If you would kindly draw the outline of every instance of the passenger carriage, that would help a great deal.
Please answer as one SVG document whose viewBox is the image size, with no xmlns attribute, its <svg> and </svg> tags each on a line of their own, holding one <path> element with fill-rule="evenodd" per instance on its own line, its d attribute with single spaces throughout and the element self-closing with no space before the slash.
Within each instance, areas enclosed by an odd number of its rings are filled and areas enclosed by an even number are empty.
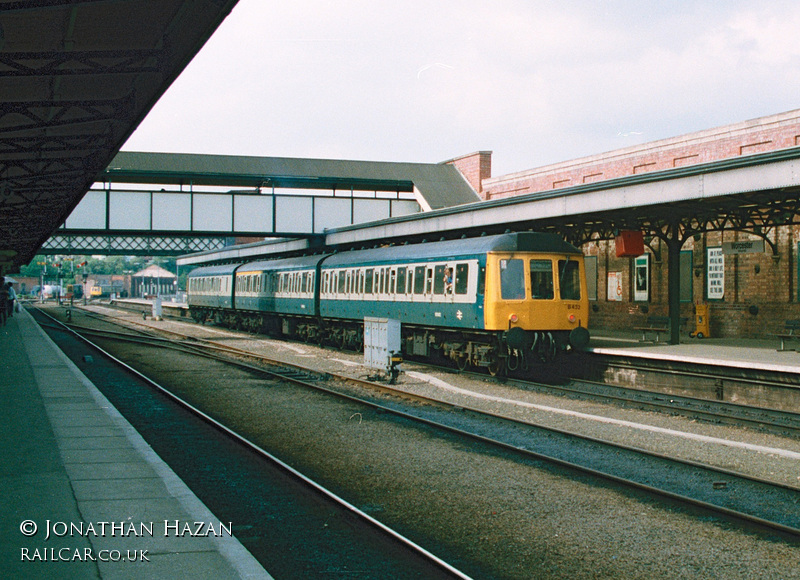
<svg viewBox="0 0 800 580">
<path fill-rule="evenodd" d="M 404 352 L 425 357 L 440 355 L 455 360 L 461 368 L 471 365 L 488 367 L 493 373 L 532 361 L 550 361 L 558 352 L 571 348 L 583 348 L 588 342 L 588 304 L 582 252 L 553 234 L 525 232 L 466 239 L 361 250 L 330 254 L 254 262 L 241 265 L 198 269 L 190 274 L 190 308 L 207 313 L 210 307 L 229 326 L 290 336 L 317 342 L 330 342 L 344 347 L 361 348 L 364 318 L 378 316 L 401 320 Z M 192 287 L 219 289 L 225 296 L 192 296 Z"/>
<path fill-rule="evenodd" d="M 317 275 L 319 262 L 325 256 L 308 256 L 295 258 L 260 261 L 243 264 L 236 270 L 234 307 L 238 315 L 237 326 L 254 331 L 278 333 L 290 336 L 297 336 L 306 340 L 318 340 Z"/>
<path fill-rule="evenodd" d="M 203 267 L 192 270 L 188 275 L 187 286 L 188 302 L 192 317 L 199 322 L 204 322 L 212 317 L 218 322 L 222 322 L 225 315 L 233 310 L 234 305 L 233 300 L 233 281 L 235 272 L 239 264 Z"/>
</svg>

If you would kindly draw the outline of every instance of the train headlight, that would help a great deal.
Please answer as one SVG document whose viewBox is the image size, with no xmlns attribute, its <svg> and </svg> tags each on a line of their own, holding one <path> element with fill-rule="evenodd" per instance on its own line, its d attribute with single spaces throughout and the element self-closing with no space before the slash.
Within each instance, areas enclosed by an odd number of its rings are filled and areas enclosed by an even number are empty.
<svg viewBox="0 0 800 580">
<path fill-rule="evenodd" d="M 568 319 L 569 322 L 572 323 L 576 322 L 576 318 L 575 314 L 569 314 Z"/>
<path fill-rule="evenodd" d="M 513 314 L 509 315 L 509 320 L 511 323 L 515 323 L 518 322 L 518 317 L 516 314 Z"/>
</svg>

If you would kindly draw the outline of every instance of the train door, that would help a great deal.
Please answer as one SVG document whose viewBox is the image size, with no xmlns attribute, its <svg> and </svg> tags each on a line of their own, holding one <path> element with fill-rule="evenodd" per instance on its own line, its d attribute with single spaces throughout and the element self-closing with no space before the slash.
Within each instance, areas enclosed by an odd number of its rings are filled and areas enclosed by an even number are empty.
<svg viewBox="0 0 800 580">
<path fill-rule="evenodd" d="M 413 283 L 413 287 L 414 301 L 425 301 L 425 284 L 426 270 L 425 266 L 417 266 L 414 268 Z"/>
<path fill-rule="evenodd" d="M 425 295 L 426 301 L 431 302 L 433 301 L 434 287 L 434 266 L 427 266 L 425 269 L 425 289 L 424 293 Z"/>
</svg>

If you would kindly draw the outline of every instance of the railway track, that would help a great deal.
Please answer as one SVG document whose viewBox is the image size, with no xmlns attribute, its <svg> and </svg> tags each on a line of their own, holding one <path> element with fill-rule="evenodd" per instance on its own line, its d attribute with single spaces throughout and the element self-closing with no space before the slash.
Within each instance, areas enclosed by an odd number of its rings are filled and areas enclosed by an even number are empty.
<svg viewBox="0 0 800 580">
<path fill-rule="evenodd" d="M 787 537 L 794 541 L 800 541 L 800 489 L 792 486 L 781 485 L 695 462 L 681 461 L 659 454 L 530 423 L 523 423 L 479 409 L 461 406 L 454 413 L 454 407 L 437 400 L 415 397 L 416 403 L 410 405 L 408 393 L 386 400 L 386 394 L 399 395 L 392 387 L 356 381 L 352 378 L 330 375 L 322 377 L 306 369 L 304 379 L 299 381 L 308 387 L 341 397 L 347 397 L 350 402 L 365 405 L 414 421 L 509 452 L 530 461 L 540 461 L 645 493 L 662 501 L 687 506 L 728 521 L 733 520 Z M 225 352 L 225 356 L 243 356 L 253 359 L 260 358 L 248 351 L 203 341 L 202 348 Z M 357 387 L 360 393 L 343 392 L 342 383 Z M 252 365 L 248 363 L 248 369 L 269 372 Z M 277 376 L 288 378 L 283 367 Z M 311 374 L 316 378 L 312 383 L 307 380 Z M 260 360 L 272 365 L 276 362 Z M 185 336 L 180 345 L 185 347 Z"/>
<path fill-rule="evenodd" d="M 800 435 L 800 414 L 786 411 L 713 400 L 669 394 L 578 379 L 572 380 L 565 379 L 563 383 L 533 381 L 507 377 L 505 384 L 536 391 L 583 399 L 587 399 L 615 404 L 623 407 L 649 410 L 722 424 L 748 427 L 764 432 L 796 437 Z M 698 376 L 708 376 L 707 373 L 698 373 Z M 479 373 L 471 376 L 484 378 Z M 691 374 L 685 373 L 686 377 L 691 378 Z"/>
<path fill-rule="evenodd" d="M 48 316 L 40 323 L 57 343 L 96 384 L 152 446 L 222 520 L 232 521 L 235 534 L 269 572 L 283 578 L 304 578 L 329 574 L 344 574 L 362 578 L 471 578 L 464 573 L 281 460 L 244 436 L 119 360 L 52 317 L 39 311 L 38 317 Z M 174 340 L 82 328 L 111 341 L 131 341 L 141 345 L 164 347 Z M 182 352 L 197 357 L 198 349 L 177 345 Z M 289 559 L 276 557 L 284 549 Z M 80 336 L 81 344 L 76 346 L 75 336 Z M 87 345 L 94 356 L 85 355 Z M 275 374 L 283 380 L 287 375 Z"/>
<path fill-rule="evenodd" d="M 594 381 L 566 379 L 544 382 L 511 377 L 505 377 L 497 381 L 525 389 L 608 402 L 626 407 L 658 411 L 716 423 L 749 427 L 765 432 L 796 437 L 800 434 L 800 414 L 786 411 L 686 396 L 670 395 L 658 392 L 601 383 Z M 158 329 L 159 333 L 179 339 L 201 343 L 212 349 L 229 350 L 233 355 L 252 356 L 251 352 L 215 342 L 207 339 L 199 339 L 187 334 Z M 139 328 L 145 332 L 153 332 L 153 326 L 127 318 L 123 324 Z M 685 377 L 715 378 L 707 372 L 696 372 L 682 371 Z M 459 371 L 460 375 L 486 379 L 487 374 L 473 371 Z M 454 370 L 448 367 L 443 369 L 448 372 Z M 662 371 L 674 374 L 678 371 Z M 438 368 L 426 363 L 429 368 Z"/>
</svg>

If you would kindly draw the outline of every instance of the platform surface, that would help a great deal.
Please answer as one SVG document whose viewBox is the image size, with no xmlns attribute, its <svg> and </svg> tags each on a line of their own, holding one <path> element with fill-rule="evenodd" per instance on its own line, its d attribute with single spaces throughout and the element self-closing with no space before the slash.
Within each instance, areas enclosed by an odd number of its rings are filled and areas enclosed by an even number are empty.
<svg viewBox="0 0 800 580">
<path fill-rule="evenodd" d="M 794 349 L 800 348 L 800 341 L 790 341 L 786 343 L 786 350 L 779 351 L 780 341 L 777 337 L 773 339 L 713 338 L 694 339 L 682 333 L 680 345 L 672 345 L 665 342 L 641 341 L 641 333 L 620 331 L 593 330 L 588 350 L 599 354 L 616 355 L 712 365 L 790 373 L 800 373 L 800 352 Z"/>
<path fill-rule="evenodd" d="M 0 330 L 0 391 L 4 405 L 0 427 L 0 485 L 2 489 L 0 542 L 4 578 L 272 578 L 239 542 L 224 531 L 231 526 L 215 517 L 81 372 L 61 352 L 27 312 L 15 313 Z M 195 522 L 204 522 L 204 531 L 215 530 L 203 538 L 185 533 L 187 523 L 196 529 Z"/>
</svg>

